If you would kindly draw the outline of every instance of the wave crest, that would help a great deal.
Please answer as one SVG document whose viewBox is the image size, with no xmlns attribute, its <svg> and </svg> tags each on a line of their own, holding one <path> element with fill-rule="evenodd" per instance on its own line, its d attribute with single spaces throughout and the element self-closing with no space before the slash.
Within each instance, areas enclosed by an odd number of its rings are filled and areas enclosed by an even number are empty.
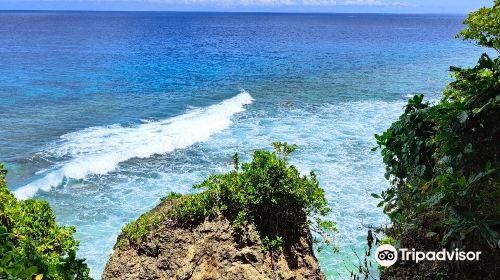
<svg viewBox="0 0 500 280">
<path fill-rule="evenodd" d="M 67 161 L 55 167 L 43 177 L 14 191 L 15 196 L 19 199 L 24 199 L 32 197 L 40 190 L 47 191 L 61 184 L 65 178 L 82 179 L 91 174 L 104 174 L 114 171 L 120 163 L 133 158 L 147 158 L 157 154 L 164 154 L 174 150 L 186 148 L 196 143 L 208 140 L 211 135 L 226 129 L 231 125 L 231 117 L 235 114 L 246 110 L 244 106 L 252 103 L 253 99 L 248 92 L 243 91 L 237 95 L 222 102 L 202 109 L 194 109 L 180 116 L 154 122 L 148 122 L 132 127 L 124 127 L 120 125 L 115 125 L 103 127 L 93 127 L 70 133 L 61 136 L 61 142 L 47 152 L 58 157 L 70 157 Z"/>
</svg>

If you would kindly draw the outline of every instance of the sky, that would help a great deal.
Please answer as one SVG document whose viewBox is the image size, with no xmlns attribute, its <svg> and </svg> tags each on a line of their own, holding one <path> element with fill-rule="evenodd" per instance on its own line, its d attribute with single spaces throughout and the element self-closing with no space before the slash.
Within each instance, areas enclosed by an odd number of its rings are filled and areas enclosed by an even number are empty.
<svg viewBox="0 0 500 280">
<path fill-rule="evenodd" d="M 429 13 L 464 14 L 485 6 L 492 6 L 493 0 L 179 0 L 53 0 L 0 0 L 0 10 L 96 10 L 113 11 L 117 10 L 124 11 L 219 11 L 266 12 L 305 12 L 348 13 Z"/>
</svg>

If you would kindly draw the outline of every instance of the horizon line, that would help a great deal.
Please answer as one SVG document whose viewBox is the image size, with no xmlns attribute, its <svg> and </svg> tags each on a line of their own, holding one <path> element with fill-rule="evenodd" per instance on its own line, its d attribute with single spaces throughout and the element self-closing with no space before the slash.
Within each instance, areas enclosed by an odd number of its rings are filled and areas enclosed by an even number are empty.
<svg viewBox="0 0 500 280">
<path fill-rule="evenodd" d="M 161 10 L 122 10 L 118 9 L 114 10 L 94 9 L 1 9 L 0 7 L 0 12 L 161 12 L 184 13 L 230 13 L 251 14 L 249 13 L 258 14 L 321 14 L 325 15 L 332 14 L 368 14 L 391 15 L 449 15 L 464 16 L 469 13 L 455 13 L 451 12 L 447 13 L 437 12 L 367 12 L 338 12 L 332 11 L 328 12 L 306 11 L 302 12 L 298 11 L 247 11 L 243 10 L 239 11 L 211 10 L 167 10 L 169 9 Z"/>
</svg>

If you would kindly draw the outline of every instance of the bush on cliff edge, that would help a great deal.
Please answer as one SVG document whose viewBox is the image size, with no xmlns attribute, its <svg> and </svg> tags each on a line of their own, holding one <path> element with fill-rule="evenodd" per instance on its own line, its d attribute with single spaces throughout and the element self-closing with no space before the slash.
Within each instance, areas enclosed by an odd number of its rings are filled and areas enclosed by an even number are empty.
<svg viewBox="0 0 500 280">
<path fill-rule="evenodd" d="M 65 227 L 57 225 L 52 209 L 46 201 L 30 199 L 18 201 L 6 186 L 5 176 L 7 172 L 0 163 L 0 279 L 23 279 L 84 280 L 92 279 L 89 276 L 89 270 L 84 260 L 76 258 L 78 243 L 73 237 L 75 227 Z"/>
<path fill-rule="evenodd" d="M 162 200 L 175 200 L 174 204 L 166 213 L 151 211 L 142 216 L 137 220 L 125 226 L 119 239 L 118 246 L 134 245 L 140 243 L 162 221 L 169 220 L 182 225 L 187 225 L 200 222 L 207 218 L 214 218 L 221 215 L 227 218 L 231 221 L 236 233 L 244 235 L 246 227 L 253 225 L 260 234 L 264 251 L 271 252 L 286 249 L 287 244 L 292 244 L 305 226 L 318 233 L 320 237 L 317 241 L 330 244 L 337 229 L 334 222 L 323 219 L 330 211 L 324 195 L 324 191 L 320 186 L 313 171 L 309 176 L 301 175 L 297 169 L 288 163 L 288 157 L 297 147 L 286 143 L 275 142 L 273 152 L 261 150 L 255 151 L 251 162 L 240 164 L 238 154 L 233 155 L 234 169 L 226 174 L 212 175 L 194 188 L 202 191 L 195 194 L 183 195 L 172 193 Z"/>
</svg>

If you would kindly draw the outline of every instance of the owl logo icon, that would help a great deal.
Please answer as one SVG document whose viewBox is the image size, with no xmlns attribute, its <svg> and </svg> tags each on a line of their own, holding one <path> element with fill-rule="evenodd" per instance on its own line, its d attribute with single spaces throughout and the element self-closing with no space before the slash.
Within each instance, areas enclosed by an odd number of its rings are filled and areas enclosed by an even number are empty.
<svg viewBox="0 0 500 280">
<path fill-rule="evenodd" d="M 388 267 L 392 265 L 397 261 L 398 257 L 398 253 L 396 249 L 396 248 L 389 244 L 384 244 L 380 246 L 376 250 L 375 254 L 375 258 L 378 264 L 385 267 Z"/>
</svg>

